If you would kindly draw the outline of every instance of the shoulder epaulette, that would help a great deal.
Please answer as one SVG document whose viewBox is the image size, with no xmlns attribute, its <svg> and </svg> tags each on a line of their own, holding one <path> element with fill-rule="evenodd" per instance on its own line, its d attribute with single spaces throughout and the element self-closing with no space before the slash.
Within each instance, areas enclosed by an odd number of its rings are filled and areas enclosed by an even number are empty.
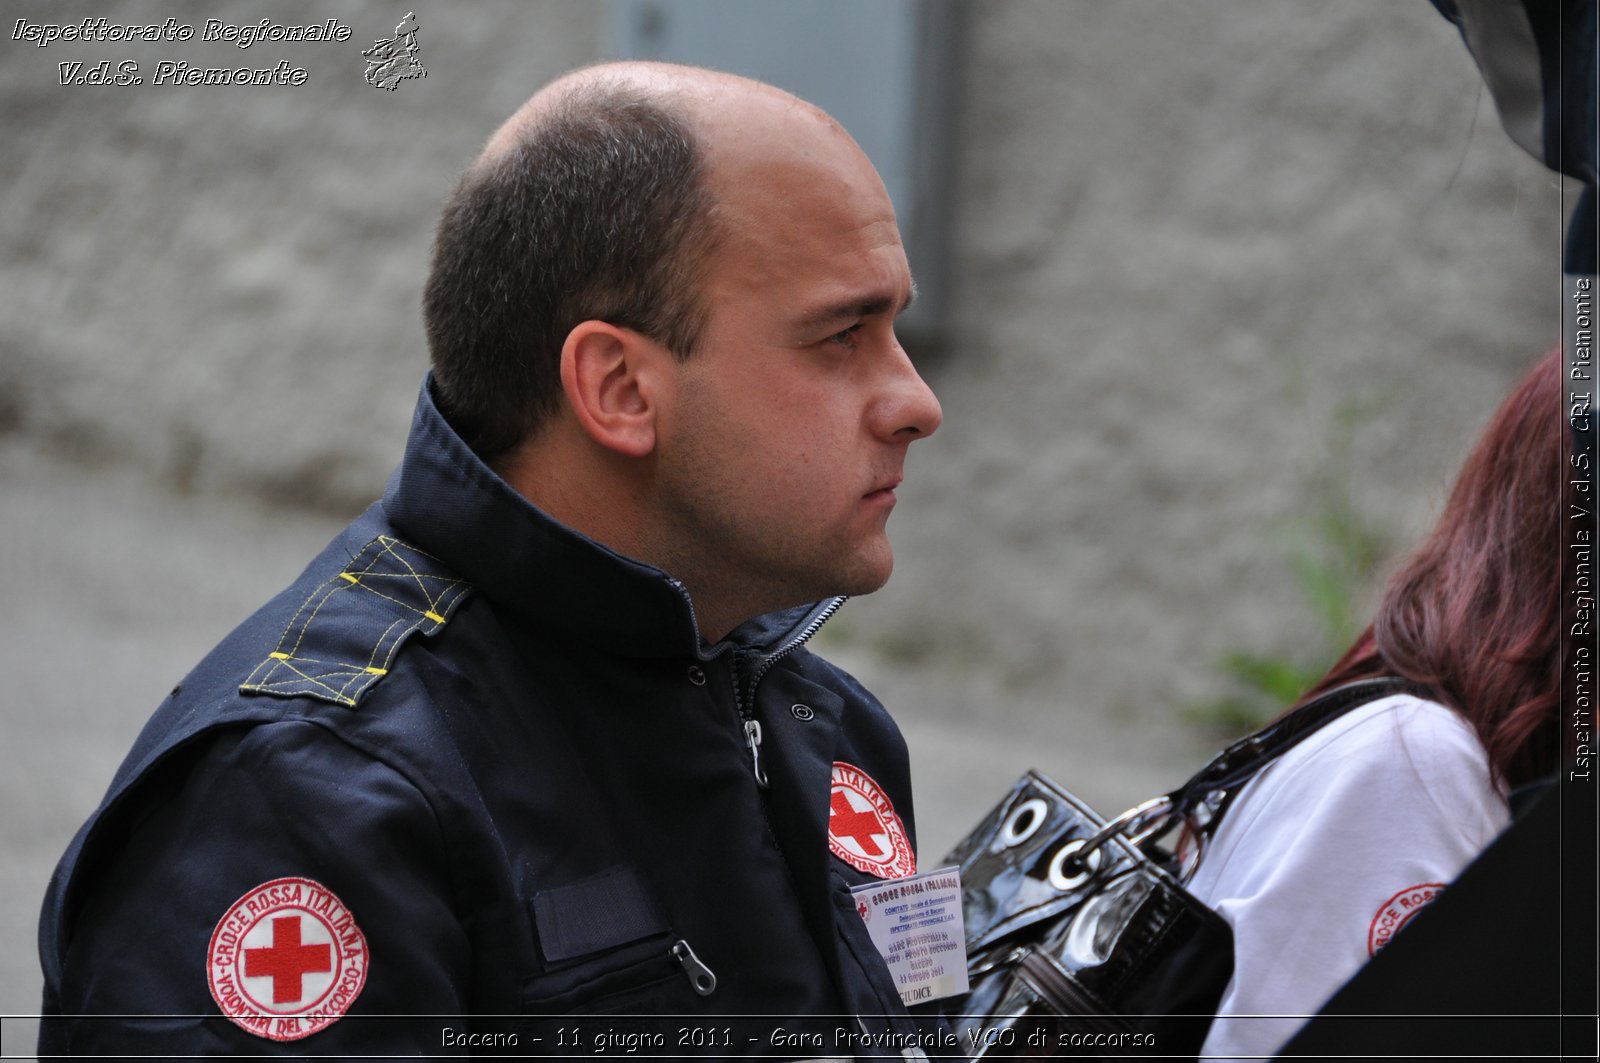
<svg viewBox="0 0 1600 1063">
<path fill-rule="evenodd" d="M 351 707 L 387 673 L 402 644 L 415 632 L 431 637 L 440 630 L 473 588 L 432 556 L 396 538 L 381 535 L 367 544 L 343 569 L 317 587 L 295 613 L 276 646 L 241 685 L 240 693 L 314 698 Z"/>
</svg>

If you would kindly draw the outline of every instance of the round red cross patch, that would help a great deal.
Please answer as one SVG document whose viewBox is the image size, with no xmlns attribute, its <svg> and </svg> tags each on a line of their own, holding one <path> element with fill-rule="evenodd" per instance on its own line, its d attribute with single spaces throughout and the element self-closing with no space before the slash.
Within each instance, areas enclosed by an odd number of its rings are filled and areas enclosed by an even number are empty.
<svg viewBox="0 0 1600 1063">
<path fill-rule="evenodd" d="M 1421 883 L 1402 890 L 1389 899 L 1379 910 L 1369 928 L 1369 956 L 1374 955 L 1387 944 L 1406 922 L 1411 919 L 1445 887 L 1443 883 Z"/>
<path fill-rule="evenodd" d="M 343 1017 L 362 990 L 367 976 L 368 954 L 365 938 L 345 905 L 326 887 L 304 878 L 281 878 L 259 885 L 240 898 L 219 921 L 209 943 L 207 968 L 210 991 L 224 1015 L 248 1032 L 277 1041 L 290 1041 L 309 1036 Z"/>
<path fill-rule="evenodd" d="M 831 852 L 860 871 L 885 879 L 901 877 L 915 873 L 915 860 L 904 828 L 887 797 L 875 781 L 862 770 L 843 762 L 833 764 L 828 833 Z"/>
</svg>

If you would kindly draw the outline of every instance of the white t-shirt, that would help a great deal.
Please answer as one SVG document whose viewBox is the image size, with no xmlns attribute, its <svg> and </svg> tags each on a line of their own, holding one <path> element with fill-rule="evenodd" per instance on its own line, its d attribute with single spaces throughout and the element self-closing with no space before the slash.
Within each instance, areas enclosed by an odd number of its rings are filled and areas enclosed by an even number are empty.
<svg viewBox="0 0 1600 1063">
<path fill-rule="evenodd" d="M 1201 1053 L 1205 1059 L 1271 1056 L 1418 909 L 1467 865 L 1510 821 L 1505 798 L 1493 782 L 1485 752 L 1467 721 L 1443 705 L 1398 694 L 1357 708 L 1325 725 L 1264 770 L 1241 791 L 1203 856 L 1188 888 L 1229 922 L 1234 936 L 1235 971 Z"/>
</svg>

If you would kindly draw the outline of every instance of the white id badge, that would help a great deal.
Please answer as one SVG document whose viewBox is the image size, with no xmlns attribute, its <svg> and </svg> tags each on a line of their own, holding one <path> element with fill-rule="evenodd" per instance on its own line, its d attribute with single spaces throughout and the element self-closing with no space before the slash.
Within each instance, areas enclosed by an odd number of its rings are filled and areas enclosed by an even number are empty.
<svg viewBox="0 0 1600 1063">
<path fill-rule="evenodd" d="M 908 1005 L 966 993 L 969 987 L 967 969 L 959 869 L 952 866 L 905 877 L 852 888 L 856 908 L 895 981 L 903 1001 Z"/>
</svg>

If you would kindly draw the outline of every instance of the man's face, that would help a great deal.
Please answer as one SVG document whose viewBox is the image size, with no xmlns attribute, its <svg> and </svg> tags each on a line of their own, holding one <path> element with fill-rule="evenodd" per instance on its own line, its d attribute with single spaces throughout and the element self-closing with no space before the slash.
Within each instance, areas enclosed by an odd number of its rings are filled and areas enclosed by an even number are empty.
<svg viewBox="0 0 1600 1063">
<path fill-rule="evenodd" d="M 892 553 L 885 529 L 910 442 L 931 434 L 940 424 L 940 406 L 895 339 L 894 319 L 912 297 L 910 274 L 888 197 L 866 158 L 835 129 L 820 144 L 719 165 L 714 173 L 720 243 L 704 274 L 702 293 L 708 316 L 695 353 L 678 368 L 675 400 L 663 414 L 659 472 L 671 542 L 664 545 L 691 591 L 745 594 L 753 611 L 880 588 L 891 573 Z"/>
</svg>

